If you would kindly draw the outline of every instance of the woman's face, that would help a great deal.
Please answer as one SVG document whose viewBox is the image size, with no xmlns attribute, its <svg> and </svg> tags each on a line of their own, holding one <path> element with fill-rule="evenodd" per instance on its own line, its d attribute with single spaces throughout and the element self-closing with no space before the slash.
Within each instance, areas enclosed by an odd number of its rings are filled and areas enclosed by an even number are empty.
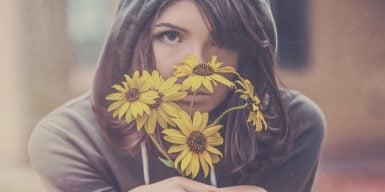
<svg viewBox="0 0 385 192">
<path fill-rule="evenodd" d="M 219 62 L 222 62 L 224 66 L 232 66 L 237 69 L 238 55 L 235 50 L 220 48 L 216 46 L 204 19 L 194 1 L 188 0 L 182 0 L 176 1 L 164 8 L 155 22 L 152 28 L 152 43 L 155 59 L 157 69 L 164 78 L 172 76 L 173 70 L 173 66 L 181 62 L 189 55 L 193 55 L 198 58 L 200 63 L 206 63 L 210 60 L 212 55 L 216 55 Z M 214 89 L 214 94 L 205 94 L 209 92 L 203 87 L 199 88 L 194 99 L 194 106 L 193 111 L 198 110 L 204 112 L 209 112 L 222 102 L 230 90 L 222 84 L 218 84 Z M 190 111 L 190 102 L 193 94 L 189 94 L 184 100 L 177 103 L 185 110 Z"/>
</svg>

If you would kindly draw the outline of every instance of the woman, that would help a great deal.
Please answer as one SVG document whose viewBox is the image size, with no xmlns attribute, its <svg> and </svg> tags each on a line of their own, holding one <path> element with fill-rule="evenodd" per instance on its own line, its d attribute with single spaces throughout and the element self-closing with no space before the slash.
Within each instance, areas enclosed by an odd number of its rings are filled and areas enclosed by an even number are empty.
<svg viewBox="0 0 385 192">
<path fill-rule="evenodd" d="M 121 0 L 115 22 L 100 59 L 91 93 L 76 99 L 54 111 L 39 123 L 32 134 L 29 144 L 29 152 L 32 164 L 41 175 L 50 191 L 144 191 L 148 192 L 165 191 L 266 191 L 310 191 L 317 168 L 319 153 L 325 125 L 323 116 L 316 104 L 298 92 L 278 87 L 275 70 L 276 31 L 268 3 L 264 0 L 245 0 L 241 1 L 229 0 Z M 224 157 L 215 167 L 214 183 L 210 178 L 199 175 L 193 179 L 180 177 L 178 172 L 166 166 L 159 161 L 157 151 L 143 131 L 137 132 L 134 124 L 115 119 L 107 109 L 109 103 L 105 98 L 112 91 L 111 86 L 120 82 L 124 74 L 131 74 L 136 70 L 157 70 L 165 78 L 172 76 L 173 66 L 189 55 L 193 55 L 202 63 L 206 63 L 213 54 L 226 65 L 236 68 L 240 75 L 250 80 L 262 102 L 263 112 L 267 122 L 267 130 L 256 134 L 253 127 L 247 125 L 245 112 L 241 110 L 226 115 L 222 122 L 221 134 L 224 138 L 224 143 L 221 147 Z M 199 89 L 192 111 L 210 112 L 210 117 L 215 117 L 226 108 L 239 105 L 240 101 L 228 87 L 219 84 L 215 87 L 212 95 L 206 94 L 206 89 Z M 180 107 L 190 111 L 189 104 L 192 96 L 188 95 L 185 100 L 179 102 Z M 160 138 L 160 130 L 154 133 Z M 141 147 L 140 143 L 146 143 L 145 148 Z"/>
</svg>

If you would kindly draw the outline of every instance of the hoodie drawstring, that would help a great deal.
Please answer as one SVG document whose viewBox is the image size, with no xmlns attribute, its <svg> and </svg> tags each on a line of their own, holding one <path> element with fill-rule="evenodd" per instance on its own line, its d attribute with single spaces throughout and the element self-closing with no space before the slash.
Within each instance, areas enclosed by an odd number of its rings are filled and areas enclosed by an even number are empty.
<svg viewBox="0 0 385 192">
<path fill-rule="evenodd" d="M 146 145 L 144 141 L 141 144 L 141 152 L 142 160 L 143 172 L 144 182 L 147 186 L 150 182 L 149 173 L 149 168 L 148 157 Z"/>
</svg>

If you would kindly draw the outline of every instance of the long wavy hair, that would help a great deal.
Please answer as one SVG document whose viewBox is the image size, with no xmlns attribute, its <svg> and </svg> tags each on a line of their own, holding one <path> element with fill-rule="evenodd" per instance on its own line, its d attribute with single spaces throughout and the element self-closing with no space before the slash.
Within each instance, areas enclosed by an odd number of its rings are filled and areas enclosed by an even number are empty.
<svg viewBox="0 0 385 192">
<path fill-rule="evenodd" d="M 206 22 L 217 45 L 236 50 L 239 55 L 238 72 L 244 77 L 250 80 L 255 87 L 255 91 L 262 101 L 262 110 L 268 124 L 267 130 L 260 133 L 254 132 L 255 128 L 246 123 L 248 112 L 240 109 L 227 115 L 222 120 L 223 127 L 221 133 L 225 141 L 222 147 L 225 161 L 231 165 L 233 172 L 240 172 L 257 171 L 268 162 L 284 161 L 287 157 L 292 145 L 292 138 L 288 124 L 288 120 L 282 100 L 276 75 L 276 61 L 275 57 L 276 41 L 274 22 L 269 8 L 264 0 L 244 0 L 240 1 L 230 0 L 196 0 L 195 2 L 201 13 L 207 18 Z M 147 139 L 144 132 L 137 132 L 135 123 L 127 124 L 126 122 L 113 119 L 111 113 L 106 112 L 106 107 L 101 104 L 95 104 L 94 108 L 104 129 L 112 142 L 121 150 L 130 154 L 135 155 L 139 150 L 139 145 L 142 141 Z M 156 69 L 152 46 L 151 27 L 162 10 L 177 0 L 163 0 L 143 24 L 133 51 L 131 61 L 126 61 L 122 71 L 126 73 L 131 73 L 135 70 L 141 69 L 152 70 Z M 242 105 L 242 101 L 234 94 L 230 92 L 224 101 L 217 108 L 210 112 L 210 117 L 217 115 L 227 107 Z M 162 146 L 168 146 L 163 140 L 159 128 L 154 134 Z M 122 79 L 115 79 L 116 83 Z"/>
</svg>

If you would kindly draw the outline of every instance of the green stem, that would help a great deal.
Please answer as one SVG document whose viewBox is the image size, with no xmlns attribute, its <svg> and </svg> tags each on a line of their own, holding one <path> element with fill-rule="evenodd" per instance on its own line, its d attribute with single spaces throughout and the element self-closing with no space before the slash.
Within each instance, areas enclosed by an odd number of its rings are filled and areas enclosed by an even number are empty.
<svg viewBox="0 0 385 192">
<path fill-rule="evenodd" d="M 154 137 L 153 135 L 149 134 L 148 134 L 150 138 L 157 148 L 167 160 L 172 161 L 171 159 L 164 150 L 158 143 Z"/>
<path fill-rule="evenodd" d="M 233 107 L 228 109 L 225 111 L 219 116 L 215 119 L 213 123 L 209 124 L 211 125 L 213 125 L 217 124 L 224 115 L 232 111 L 242 109 L 247 107 L 247 103 L 243 104 L 245 105 Z"/>
<path fill-rule="evenodd" d="M 172 162 L 173 163 L 174 163 L 168 155 L 164 150 L 159 144 L 156 140 L 153 135 L 149 134 L 148 134 L 150 138 L 157 148 L 167 160 Z M 179 170 L 174 164 L 174 168 L 183 176 L 185 176 L 181 170 Z"/>
</svg>

